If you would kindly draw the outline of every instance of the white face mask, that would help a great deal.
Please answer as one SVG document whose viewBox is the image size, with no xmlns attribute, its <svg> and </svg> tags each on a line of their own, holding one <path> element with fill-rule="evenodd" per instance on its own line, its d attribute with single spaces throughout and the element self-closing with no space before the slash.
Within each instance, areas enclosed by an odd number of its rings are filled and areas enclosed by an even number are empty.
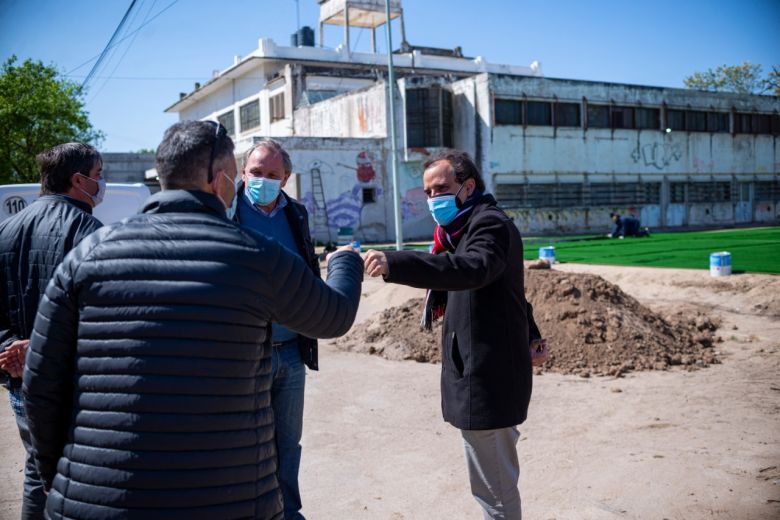
<svg viewBox="0 0 780 520">
<path fill-rule="evenodd" d="M 94 206 L 99 205 L 103 200 L 105 195 L 106 189 L 106 181 L 103 179 L 96 180 L 89 177 L 80 173 L 77 174 L 96 183 L 97 185 L 97 192 L 93 195 L 79 188 L 78 189 L 92 200 Z"/>
</svg>

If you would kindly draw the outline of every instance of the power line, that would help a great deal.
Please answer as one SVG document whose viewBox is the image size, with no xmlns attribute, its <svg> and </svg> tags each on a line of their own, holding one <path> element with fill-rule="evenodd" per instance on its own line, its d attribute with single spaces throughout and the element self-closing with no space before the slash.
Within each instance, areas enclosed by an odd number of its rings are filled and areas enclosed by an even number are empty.
<svg viewBox="0 0 780 520">
<path fill-rule="evenodd" d="M 92 97 L 93 102 L 94 101 L 107 84 L 120 65 L 124 58 L 127 54 L 138 36 L 138 32 L 135 32 L 126 47 L 125 50 L 105 80 Z M 147 11 L 146 14 L 141 22 L 141 24 L 145 23 L 158 1 L 154 0 L 151 6 Z M 140 13 L 143 7 L 139 6 L 136 14 Z M 135 15 L 133 19 L 135 21 Z"/>
<path fill-rule="evenodd" d="M 132 0 L 129 6 L 106 46 L 101 53 L 92 68 L 83 82 L 81 86 L 84 89 L 97 69 L 100 65 L 108 52 L 111 48 L 114 41 L 121 30 L 137 1 L 138 0 Z"/>
<path fill-rule="evenodd" d="M 154 20 L 178 2 L 178 0 L 174 0 L 164 8 L 157 13 L 145 23 L 140 26 L 136 29 L 122 38 L 116 41 L 111 47 L 117 45 L 132 36 Z M 69 76 L 74 72 L 93 61 L 100 56 L 100 54 L 92 57 L 87 60 L 83 63 L 71 70 L 64 75 Z"/>
</svg>

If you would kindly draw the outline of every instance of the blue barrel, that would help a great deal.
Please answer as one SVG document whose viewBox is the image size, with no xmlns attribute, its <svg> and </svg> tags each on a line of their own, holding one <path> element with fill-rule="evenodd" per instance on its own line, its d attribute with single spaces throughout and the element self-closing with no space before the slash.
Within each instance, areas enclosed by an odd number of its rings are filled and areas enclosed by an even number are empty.
<svg viewBox="0 0 780 520">
<path fill-rule="evenodd" d="M 715 277 L 726 276 L 731 275 L 731 254 L 728 252 L 716 252 L 710 254 L 710 276 Z"/>
<path fill-rule="evenodd" d="M 556 261 L 555 256 L 555 247 L 551 246 L 546 246 L 548 247 L 543 247 L 539 248 L 539 259 L 547 262 L 553 265 Z"/>
</svg>

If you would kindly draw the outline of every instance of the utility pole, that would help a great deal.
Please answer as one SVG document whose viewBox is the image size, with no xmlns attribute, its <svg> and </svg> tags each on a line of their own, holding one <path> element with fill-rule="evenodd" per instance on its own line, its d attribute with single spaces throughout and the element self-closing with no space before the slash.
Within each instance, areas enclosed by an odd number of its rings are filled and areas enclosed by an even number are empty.
<svg viewBox="0 0 780 520">
<path fill-rule="evenodd" d="M 390 8 L 390 0 L 385 0 L 386 14 L 387 51 L 388 55 L 388 87 L 389 109 L 389 128 L 391 139 L 391 156 L 393 187 L 394 211 L 394 219 L 396 235 L 396 250 L 400 251 L 403 247 L 403 237 L 402 222 L 400 204 L 400 190 L 398 170 L 398 162 L 397 143 L 395 127 L 395 105 L 394 100 L 395 78 L 393 64 L 392 42 Z"/>
</svg>

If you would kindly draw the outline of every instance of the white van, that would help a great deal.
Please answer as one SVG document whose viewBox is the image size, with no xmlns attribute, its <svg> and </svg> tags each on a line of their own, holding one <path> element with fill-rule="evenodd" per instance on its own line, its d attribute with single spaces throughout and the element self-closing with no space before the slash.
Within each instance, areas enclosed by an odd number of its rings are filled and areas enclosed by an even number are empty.
<svg viewBox="0 0 780 520">
<path fill-rule="evenodd" d="M 107 187 L 104 201 L 93 210 L 93 215 L 105 225 L 110 224 L 137 213 L 151 193 L 148 187 L 141 183 L 107 183 Z M 40 189 L 40 184 L 0 185 L 0 222 L 19 212 L 39 197 Z"/>
</svg>

